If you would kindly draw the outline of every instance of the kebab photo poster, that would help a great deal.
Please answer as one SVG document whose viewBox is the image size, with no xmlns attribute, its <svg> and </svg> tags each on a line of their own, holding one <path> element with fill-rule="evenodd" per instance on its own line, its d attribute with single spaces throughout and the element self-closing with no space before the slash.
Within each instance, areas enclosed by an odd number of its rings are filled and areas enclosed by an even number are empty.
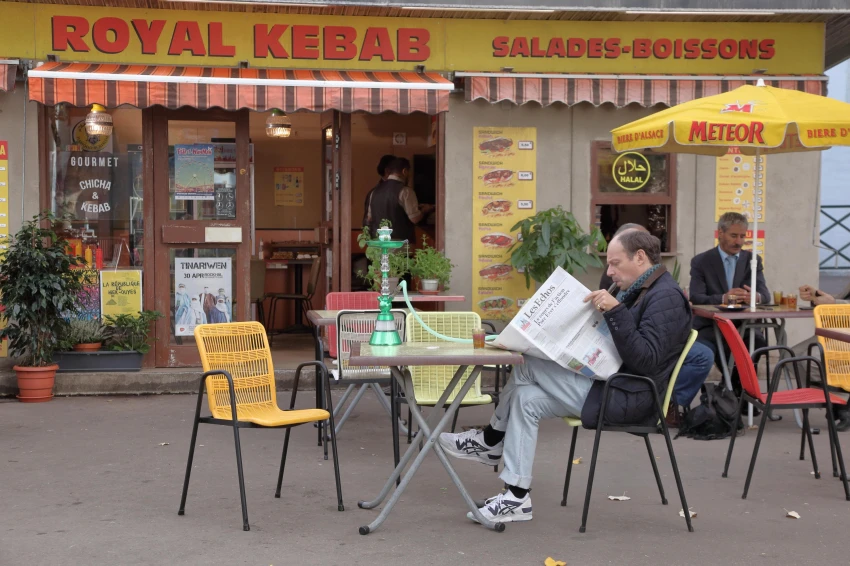
<svg viewBox="0 0 850 566">
<path fill-rule="evenodd" d="M 510 230 L 517 222 L 535 214 L 536 198 L 536 128 L 502 127 L 475 127 L 473 133 L 473 207 L 472 272 L 473 310 L 485 318 L 509 321 L 533 292 L 526 287 L 524 275 L 516 271 L 510 264 L 508 250 L 516 240 L 517 234 Z"/>
</svg>

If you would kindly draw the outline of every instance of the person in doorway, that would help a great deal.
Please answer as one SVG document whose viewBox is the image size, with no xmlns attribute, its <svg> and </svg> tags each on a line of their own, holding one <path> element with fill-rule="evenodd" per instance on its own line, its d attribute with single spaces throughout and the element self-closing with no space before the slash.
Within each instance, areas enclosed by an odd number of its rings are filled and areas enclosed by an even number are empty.
<svg viewBox="0 0 850 566">
<path fill-rule="evenodd" d="M 666 388 L 671 373 L 684 347 L 691 322 L 691 311 L 687 299 L 660 261 L 660 240 L 645 232 L 631 229 L 615 237 L 608 248 L 608 271 L 619 289 L 615 297 L 605 290 L 594 291 L 584 298 L 602 313 L 623 364 L 620 371 L 650 377 L 655 384 L 655 392 L 642 381 L 624 378 L 610 392 L 606 421 L 612 424 L 653 424 L 657 418 L 652 397 Z M 440 434 L 439 443 L 446 453 L 454 457 L 493 465 L 504 457 L 504 469 L 499 477 L 508 485 L 505 491 L 487 500 L 480 511 L 487 519 L 497 522 L 527 521 L 532 519 L 532 505 L 529 497 L 539 422 L 543 418 L 580 417 L 585 427 L 595 429 L 601 407 L 604 383 L 562 367 L 554 361 L 525 356 L 524 363 L 515 367 L 489 425 L 483 430 Z"/>
<path fill-rule="evenodd" d="M 201 304 L 207 320 L 211 318 L 212 313 L 215 309 L 216 301 L 216 297 L 210 292 L 209 288 L 205 286 L 202 293 L 199 296 L 200 304 Z"/>
<path fill-rule="evenodd" d="M 714 361 L 714 353 L 709 347 L 699 342 L 695 342 L 689 351 L 678 374 L 672 397 L 667 412 L 667 425 L 677 429 L 681 424 L 684 412 L 688 410 L 709 374 Z M 602 275 L 599 288 L 607 290 L 612 294 L 616 292 L 616 285 L 606 270 Z M 627 231 L 636 230 L 648 233 L 647 229 L 642 225 L 634 223 L 627 223 L 618 228 L 613 237 L 615 237 Z"/>
<path fill-rule="evenodd" d="M 368 201 L 366 218 L 370 233 L 376 234 L 382 220 L 389 220 L 393 231 L 392 237 L 396 240 L 406 240 L 411 243 L 415 242 L 415 225 L 420 222 L 434 209 L 433 205 L 419 204 L 415 192 L 407 184 L 407 180 L 410 170 L 410 161 L 405 158 L 396 158 L 386 167 L 387 179 L 374 188 Z"/>
<path fill-rule="evenodd" d="M 728 212 L 723 214 L 718 222 L 718 246 L 694 257 L 691 262 L 690 299 L 694 305 L 713 305 L 726 304 L 732 296 L 739 303 L 746 304 L 750 302 L 751 263 L 752 251 L 742 249 L 746 239 L 748 227 L 748 219 L 740 213 Z M 693 326 L 699 333 L 698 340 L 713 351 L 716 363 L 720 365 L 719 355 L 712 321 L 701 317 L 696 317 Z M 757 258 L 756 303 L 770 303 L 770 294 L 764 276 L 761 258 Z M 742 390 L 737 371 L 733 371 L 731 378 L 734 392 L 739 396 Z M 759 331 L 754 331 L 755 348 L 766 347 L 765 336 Z M 748 343 L 750 331 L 743 337 Z"/>
<path fill-rule="evenodd" d="M 386 167 L 397 157 L 391 154 L 386 154 L 381 157 L 377 166 L 377 171 L 379 175 L 379 179 L 378 184 L 370 190 L 365 199 L 364 204 L 364 214 L 362 224 L 362 226 L 368 226 L 368 217 L 369 205 L 372 194 L 379 185 L 387 179 Z"/>
</svg>

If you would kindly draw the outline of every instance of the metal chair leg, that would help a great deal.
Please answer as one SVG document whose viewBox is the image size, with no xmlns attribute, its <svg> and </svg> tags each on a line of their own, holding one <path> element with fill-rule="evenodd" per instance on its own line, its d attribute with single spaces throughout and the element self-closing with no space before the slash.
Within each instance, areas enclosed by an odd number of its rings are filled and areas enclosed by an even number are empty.
<svg viewBox="0 0 850 566">
<path fill-rule="evenodd" d="M 827 418 L 829 433 L 833 437 L 837 456 L 838 464 L 840 468 L 840 477 L 842 481 L 845 493 L 845 499 L 850 502 L 850 486 L 848 486 L 848 481 L 839 439 L 834 420 L 827 410 Z"/>
<path fill-rule="evenodd" d="M 239 428 L 236 421 L 234 421 L 233 428 L 236 454 L 239 485 L 243 520 L 243 531 L 249 531 L 250 529 L 248 520 L 247 505 L 244 481 L 243 467 L 241 453 L 241 447 L 239 433 Z"/>
<path fill-rule="evenodd" d="M 456 428 L 459 413 L 460 407 L 460 405 L 456 411 L 455 411 L 452 422 L 451 429 L 451 433 L 454 433 Z"/>
<path fill-rule="evenodd" d="M 742 495 L 742 499 L 746 499 L 752 476 L 758 452 L 766 423 L 768 419 L 770 406 L 764 406 L 762 410 L 762 417 L 753 451 L 745 484 L 745 487 Z"/>
<path fill-rule="evenodd" d="M 571 473 L 574 456 L 576 441 L 577 439 L 578 427 L 572 427 L 573 429 L 568 461 L 563 491 L 563 495 L 561 503 L 561 506 L 566 506 L 567 504 L 568 491 L 570 483 Z"/>
<path fill-rule="evenodd" d="M 808 438 L 814 473 L 816 479 L 820 479 L 820 474 L 818 467 L 815 451 L 813 443 L 811 429 L 808 416 L 809 409 L 803 409 L 803 428 L 804 432 Z"/>
<path fill-rule="evenodd" d="M 801 441 L 799 459 L 800 461 L 804 461 L 805 457 L 806 435 L 806 431 L 804 426 L 800 431 L 801 435 Z"/>
<path fill-rule="evenodd" d="M 391 406 L 392 410 L 391 419 L 391 426 L 393 446 L 394 468 L 398 466 L 400 460 L 400 456 L 398 420 L 398 404 L 397 397 L 398 385 L 394 376 L 391 380 Z M 400 485 L 400 476 L 396 481 L 396 485 Z M 408 429 L 409 431 L 412 425 L 408 425 Z"/>
<path fill-rule="evenodd" d="M 651 444 L 648 435 L 644 435 L 644 438 L 647 450 L 655 477 L 663 505 L 667 505 L 668 504 L 663 487 L 662 481 L 658 469 L 657 464 Z"/>
<path fill-rule="evenodd" d="M 185 506 L 192 467 L 194 452 L 196 444 L 197 435 L 205 381 L 202 377 L 200 381 L 200 386 L 197 401 L 194 421 L 186 470 L 182 494 L 178 515 L 184 515 L 185 511 Z"/>
<path fill-rule="evenodd" d="M 679 493 L 682 506 L 685 516 L 686 524 L 690 533 L 694 531 L 692 524 L 689 510 L 680 474 L 668 428 L 665 421 L 660 406 L 658 413 L 661 415 L 661 426 L 663 435 L 665 439 L 671 464 Z"/>
<path fill-rule="evenodd" d="M 829 437 L 830 452 L 832 465 L 833 477 L 840 477 L 838 470 L 834 439 L 832 434 L 830 434 Z"/>
<path fill-rule="evenodd" d="M 586 531 L 586 523 L 588 514 L 593 481 L 594 477 L 599 445 L 601 437 L 602 428 L 601 426 L 597 426 L 592 454 L 591 464 L 588 477 L 588 481 L 582 517 L 582 522 L 580 528 L 580 532 L 583 533 Z M 604 411 L 604 407 L 600 410 Z"/>
<path fill-rule="evenodd" d="M 407 439 L 407 444 L 411 444 L 413 435 L 412 430 L 413 423 L 412 422 L 412 413 L 410 407 L 409 408 L 408 412 Z"/>
<path fill-rule="evenodd" d="M 329 413 L 329 425 L 328 430 L 331 431 L 331 442 L 335 479 L 336 488 L 338 500 L 338 511 L 344 511 L 344 507 L 342 495 L 341 480 L 339 466 L 338 451 L 337 447 L 335 422 L 333 412 L 333 404 L 327 368 L 320 361 L 316 368 L 316 375 L 318 379 L 321 373 L 322 380 L 326 387 L 325 387 L 327 398 L 327 409 Z"/>
<path fill-rule="evenodd" d="M 291 428 L 287 428 L 285 434 L 285 438 L 283 447 L 279 472 L 275 494 L 275 498 L 280 498 L 281 489 L 287 455 L 290 436 Z"/>
<path fill-rule="evenodd" d="M 729 446 L 722 476 L 724 478 L 728 477 L 728 471 L 735 442 L 737 435 L 737 422 L 731 434 L 730 442 Z M 739 400 L 737 411 L 736 415 L 740 415 L 744 403 L 744 399 L 743 394 Z"/>
</svg>

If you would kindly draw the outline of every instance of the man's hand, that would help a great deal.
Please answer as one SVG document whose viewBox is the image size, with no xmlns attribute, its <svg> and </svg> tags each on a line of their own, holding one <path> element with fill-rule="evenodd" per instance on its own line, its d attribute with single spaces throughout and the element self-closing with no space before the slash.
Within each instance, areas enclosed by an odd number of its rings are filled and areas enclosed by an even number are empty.
<svg viewBox="0 0 850 566">
<path fill-rule="evenodd" d="M 744 289 L 746 292 L 746 301 L 749 301 L 752 293 L 751 287 L 744 285 Z M 761 304 L 762 300 L 761 294 L 757 292 L 756 295 L 756 304 Z"/>
<path fill-rule="evenodd" d="M 815 298 L 819 296 L 819 292 L 813 287 L 809 285 L 804 285 L 799 287 L 800 299 L 807 301 L 815 302 Z"/>
<path fill-rule="evenodd" d="M 606 290 L 599 290 L 591 293 L 584 298 L 585 303 L 591 302 L 595 308 L 601 312 L 606 312 L 614 308 L 621 303 Z"/>
<path fill-rule="evenodd" d="M 435 205 L 429 204 L 419 204 L 419 208 L 420 212 L 423 216 L 427 216 L 429 214 L 434 210 L 435 210 Z"/>
</svg>

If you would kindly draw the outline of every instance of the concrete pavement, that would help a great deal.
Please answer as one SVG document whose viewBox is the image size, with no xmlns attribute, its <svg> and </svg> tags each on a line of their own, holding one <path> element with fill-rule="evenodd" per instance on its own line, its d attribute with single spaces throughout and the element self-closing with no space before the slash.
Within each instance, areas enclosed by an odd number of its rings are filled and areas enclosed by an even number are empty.
<svg viewBox="0 0 850 566">
<path fill-rule="evenodd" d="M 674 442 L 690 506 L 698 513 L 693 534 L 686 531 L 667 454 L 660 436 L 653 440 L 670 505 L 661 505 L 642 440 L 625 434 L 604 433 L 586 534 L 578 533 L 593 435 L 580 430 L 576 456 L 584 459 L 574 470 L 569 507 L 559 506 L 570 431 L 561 421 L 542 422 L 533 489 L 534 521 L 508 526 L 504 533 L 496 534 L 466 520 L 464 504 L 436 458 L 429 457 L 383 528 L 365 537 L 357 533 L 377 512 L 358 509 L 356 501 L 376 494 L 392 467 L 388 419 L 371 396 L 366 396 L 340 436 L 341 464 L 346 511 L 337 513 L 331 461 L 324 461 L 312 427 L 294 429 L 282 499 L 273 498 L 283 431 L 243 430 L 242 441 L 251 532 L 242 532 L 232 433 L 227 427 L 201 426 L 185 517 L 177 514 L 190 433 L 194 396 L 60 398 L 40 406 L 0 400 L 0 472 L 2 496 L 0 556 L 1 565 L 192 565 L 387 564 L 540 565 L 548 555 L 573 565 L 709 564 L 847 564 L 846 537 L 850 511 L 839 481 L 829 471 L 816 481 L 809 461 L 798 461 L 799 434 L 790 417 L 768 426 L 748 501 L 740 498 L 755 433 L 739 438 L 728 480 L 720 477 L 728 441 L 703 442 L 682 438 Z M 456 469 L 475 497 L 493 496 L 502 486 L 491 468 L 469 462 L 457 462 Z M 463 409 L 460 425 L 486 423 L 491 407 Z M 823 468 L 829 468 L 827 440 L 825 434 L 814 437 Z M 624 493 L 633 499 L 625 502 L 609 501 L 606 496 Z M 314 394 L 305 391 L 298 405 L 307 407 Z M 800 520 L 785 519 L 785 509 L 800 512 Z M 826 430 L 822 415 L 814 415 L 812 424 Z M 850 453 L 850 435 L 841 435 Z"/>
</svg>

